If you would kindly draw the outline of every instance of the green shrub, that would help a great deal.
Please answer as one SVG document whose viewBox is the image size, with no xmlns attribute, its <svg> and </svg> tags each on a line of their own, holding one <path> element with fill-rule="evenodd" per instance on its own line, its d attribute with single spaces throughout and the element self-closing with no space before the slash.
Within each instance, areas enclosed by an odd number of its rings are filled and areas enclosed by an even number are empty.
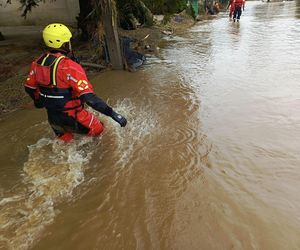
<svg viewBox="0 0 300 250">
<path fill-rule="evenodd" d="M 141 0 L 117 0 L 116 3 L 117 3 L 118 15 L 120 23 L 120 26 L 125 29 L 132 29 L 136 28 L 134 23 L 137 21 L 142 25 L 150 26 L 153 25 L 153 17 L 151 12 Z"/>
<path fill-rule="evenodd" d="M 170 14 L 177 13 L 182 11 L 186 8 L 187 2 L 187 0 L 143 0 L 143 1 L 148 8 L 150 9 L 153 14 Z"/>
</svg>

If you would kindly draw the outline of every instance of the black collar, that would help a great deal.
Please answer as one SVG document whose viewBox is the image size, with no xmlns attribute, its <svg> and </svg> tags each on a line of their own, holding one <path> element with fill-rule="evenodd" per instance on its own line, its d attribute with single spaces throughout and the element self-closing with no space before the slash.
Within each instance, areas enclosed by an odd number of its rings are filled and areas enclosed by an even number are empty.
<svg viewBox="0 0 300 250">
<path fill-rule="evenodd" d="M 68 52 L 64 51 L 66 50 L 60 49 L 53 49 L 48 52 L 55 54 L 58 53 L 64 54 L 63 55 L 67 56 Z"/>
</svg>

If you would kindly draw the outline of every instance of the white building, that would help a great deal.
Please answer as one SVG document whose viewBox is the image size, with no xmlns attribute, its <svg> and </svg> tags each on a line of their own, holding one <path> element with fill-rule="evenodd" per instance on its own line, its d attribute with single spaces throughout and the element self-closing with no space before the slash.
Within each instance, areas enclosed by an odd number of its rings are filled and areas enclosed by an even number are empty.
<svg viewBox="0 0 300 250">
<path fill-rule="evenodd" d="M 20 9 L 20 4 L 18 0 L 12 0 L 12 4 L 6 4 L 7 0 L 0 0 L 0 26 L 6 26 L 29 25 L 44 25 L 53 22 L 59 22 L 69 24 L 76 24 L 76 16 L 78 16 L 80 10 L 79 7 L 79 0 L 66 0 L 46 1 L 46 3 L 41 2 L 38 7 L 32 9 L 25 19 L 21 16 L 22 12 Z"/>
</svg>

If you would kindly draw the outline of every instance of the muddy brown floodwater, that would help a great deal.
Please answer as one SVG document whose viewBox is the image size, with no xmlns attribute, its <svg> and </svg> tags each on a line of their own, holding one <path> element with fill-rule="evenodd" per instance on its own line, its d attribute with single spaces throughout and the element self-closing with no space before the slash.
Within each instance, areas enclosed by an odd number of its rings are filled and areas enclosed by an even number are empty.
<svg viewBox="0 0 300 250">
<path fill-rule="evenodd" d="M 200 22 L 184 34 L 166 39 L 166 48 L 162 50 L 160 58 L 150 57 L 144 69 L 135 73 L 121 72 L 105 72 L 92 80 L 97 93 L 117 110 L 128 118 L 128 126 L 122 129 L 109 119 L 99 115 L 107 127 L 103 136 L 95 139 L 79 137 L 72 143 L 64 145 L 54 140 L 43 110 L 23 110 L 4 116 L 0 123 L 1 134 L 0 203 L 0 249 L 214 249 L 300 249 L 300 153 L 300 61 L 300 5 L 298 1 L 276 3 L 248 2 L 240 24 L 229 22 L 225 12 L 212 20 Z"/>
</svg>

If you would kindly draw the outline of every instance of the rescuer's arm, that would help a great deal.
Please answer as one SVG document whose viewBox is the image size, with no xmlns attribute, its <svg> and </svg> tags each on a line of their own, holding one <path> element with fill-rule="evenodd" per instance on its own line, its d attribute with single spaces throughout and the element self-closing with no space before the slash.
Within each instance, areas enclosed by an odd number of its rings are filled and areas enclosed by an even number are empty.
<svg viewBox="0 0 300 250">
<path fill-rule="evenodd" d="M 42 108 L 44 107 L 42 103 L 38 100 L 40 99 L 36 97 L 37 95 L 37 90 L 35 89 L 29 88 L 31 87 L 24 86 L 25 90 L 25 91 L 32 99 L 34 103 L 34 106 L 37 108 Z"/>
<path fill-rule="evenodd" d="M 40 101 L 39 94 L 39 90 L 36 83 L 36 80 L 34 68 L 34 64 L 32 64 L 31 67 L 29 74 L 24 84 L 25 92 L 31 97 L 34 102 L 35 107 L 38 108 L 42 108 L 44 107 L 42 103 Z"/>
<path fill-rule="evenodd" d="M 103 114 L 107 115 L 120 124 L 121 127 L 125 127 L 128 121 L 121 115 L 117 113 L 101 99 L 97 96 L 94 93 L 92 85 L 88 80 L 86 75 L 82 67 L 77 63 L 71 60 L 65 60 L 65 71 L 66 79 L 69 83 L 75 93 L 75 95 L 81 99 L 81 101 Z"/>
<path fill-rule="evenodd" d="M 229 9 L 230 4 L 231 6 L 231 1 L 229 1 L 227 6 L 226 9 Z"/>
<path fill-rule="evenodd" d="M 101 99 L 98 97 L 93 93 L 88 93 L 80 96 L 80 99 L 88 105 L 94 109 L 110 117 L 114 120 L 119 123 L 121 127 L 125 127 L 127 123 L 127 120 L 121 115 L 117 113 Z"/>
</svg>

